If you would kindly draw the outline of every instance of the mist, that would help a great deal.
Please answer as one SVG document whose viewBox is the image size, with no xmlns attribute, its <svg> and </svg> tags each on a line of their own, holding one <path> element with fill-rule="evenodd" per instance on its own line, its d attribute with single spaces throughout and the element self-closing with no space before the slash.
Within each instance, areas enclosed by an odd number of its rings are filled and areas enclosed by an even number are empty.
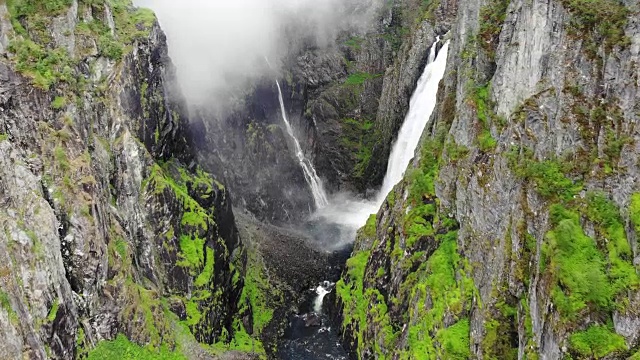
<svg viewBox="0 0 640 360">
<path fill-rule="evenodd" d="M 243 90 L 258 78 L 272 72 L 277 72 L 284 56 L 298 50 L 302 43 L 321 47 L 330 45 L 341 31 L 347 30 L 352 32 L 363 31 L 373 18 L 378 0 L 165 0 L 135 0 L 136 5 L 150 8 L 155 11 L 168 39 L 170 55 L 177 68 L 182 90 L 191 104 L 207 104 L 224 101 L 225 96 Z M 272 65 L 272 69 L 266 64 L 265 57 Z"/>
</svg>

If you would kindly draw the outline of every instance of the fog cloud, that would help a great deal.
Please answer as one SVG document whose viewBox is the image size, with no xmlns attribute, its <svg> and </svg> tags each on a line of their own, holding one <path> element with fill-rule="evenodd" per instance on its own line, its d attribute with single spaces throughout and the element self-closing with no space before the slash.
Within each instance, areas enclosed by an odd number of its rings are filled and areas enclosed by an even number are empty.
<svg viewBox="0 0 640 360">
<path fill-rule="evenodd" d="M 228 92 L 248 84 L 266 71 L 265 57 L 269 58 L 276 68 L 285 54 L 302 41 L 312 41 L 323 47 L 334 40 L 340 30 L 359 28 L 365 25 L 372 17 L 377 0 L 135 0 L 136 5 L 149 7 L 155 11 L 168 38 L 170 54 L 177 67 L 183 92 L 192 103 L 197 103 L 214 101 L 218 94 Z"/>
</svg>

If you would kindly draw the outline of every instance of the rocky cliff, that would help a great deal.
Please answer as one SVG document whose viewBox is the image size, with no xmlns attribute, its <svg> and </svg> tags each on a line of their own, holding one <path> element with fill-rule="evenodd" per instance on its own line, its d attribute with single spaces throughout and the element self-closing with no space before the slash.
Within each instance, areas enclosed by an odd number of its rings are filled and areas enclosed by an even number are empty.
<svg viewBox="0 0 640 360">
<path fill-rule="evenodd" d="M 637 237 L 639 229 L 638 137 L 639 67 L 640 32 L 637 2 L 610 0 L 589 1 L 549 0 L 491 0 L 487 1 L 459 1 L 452 30 L 447 73 L 439 88 L 437 108 L 405 177 L 359 235 L 348 268 L 338 286 L 338 297 L 343 310 L 344 337 L 358 358 L 431 359 L 479 359 L 637 358 L 640 332 Z"/>
<path fill-rule="evenodd" d="M 53 1 L 9 0 L 0 4 L 0 209 L 0 359 L 38 359 L 109 358 L 127 353 L 143 359 L 145 352 L 161 352 L 166 357 L 208 358 L 197 342 L 215 344 L 218 352 L 227 349 L 262 352 L 261 345 L 248 335 L 262 325 L 250 320 L 263 314 L 255 300 L 261 272 L 246 268 L 247 253 L 239 240 L 228 192 L 222 184 L 195 165 L 186 132 L 187 116 L 168 55 L 165 38 L 151 12 L 133 8 L 128 0 L 98 1 L 71 0 Z"/>
<path fill-rule="evenodd" d="M 220 113 L 212 110 L 216 105 L 200 106 L 192 127 L 197 134 L 200 163 L 212 172 L 223 174 L 232 190 L 236 205 L 242 207 L 260 219 L 280 224 L 300 221 L 313 211 L 314 204 L 281 117 L 275 80 L 280 76 L 286 111 L 306 156 L 311 159 L 329 192 L 348 191 L 362 194 L 381 185 L 393 141 L 408 109 L 410 98 L 427 60 L 429 46 L 438 34 L 442 35 L 449 29 L 456 10 L 456 1 L 445 1 L 439 6 L 421 1 L 386 1 L 383 7 L 375 8 L 375 19 L 367 26 L 356 26 L 340 29 L 338 37 L 327 44 L 318 44 L 314 39 L 302 38 L 294 29 L 290 31 L 291 47 L 282 60 L 280 75 L 273 69 L 265 69 L 266 73 L 273 73 L 229 100 L 228 112 Z M 422 21 L 424 17 L 438 21 Z M 373 7 L 373 1 L 367 5 Z"/>
</svg>

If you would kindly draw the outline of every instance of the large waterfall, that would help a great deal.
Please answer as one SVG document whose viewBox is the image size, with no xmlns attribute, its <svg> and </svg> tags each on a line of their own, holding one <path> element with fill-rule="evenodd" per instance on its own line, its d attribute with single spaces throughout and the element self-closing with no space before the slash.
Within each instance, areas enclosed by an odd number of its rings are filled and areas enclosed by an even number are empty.
<svg viewBox="0 0 640 360">
<path fill-rule="evenodd" d="M 281 88 L 278 80 L 276 80 L 279 101 L 283 120 L 285 124 L 287 132 L 292 139 L 294 144 L 296 155 L 302 168 L 306 180 L 309 185 L 313 195 L 316 207 L 319 209 L 326 207 L 329 203 L 327 195 L 325 191 L 321 180 L 318 176 L 313 164 L 305 157 L 299 142 L 294 133 L 288 119 Z"/>
<path fill-rule="evenodd" d="M 429 61 L 419 81 L 416 89 L 410 101 L 410 108 L 393 147 L 389 160 L 387 172 L 381 189 L 378 196 L 378 203 L 381 204 L 396 184 L 402 180 L 405 171 L 414 155 L 422 134 L 435 107 L 439 82 L 443 78 L 446 66 L 449 42 L 444 45 L 436 58 L 436 52 L 439 38 L 430 49 Z"/>
<path fill-rule="evenodd" d="M 341 248 L 354 240 L 356 230 L 364 225 L 369 216 L 373 213 L 377 212 L 388 194 L 401 179 L 415 153 L 421 136 L 436 104 L 437 91 L 440 80 L 443 78 L 446 67 L 449 43 L 447 42 L 436 55 L 439 39 L 431 47 L 428 62 L 413 94 L 410 103 L 410 107 L 392 150 L 383 186 L 373 201 L 364 201 L 355 199 L 349 196 L 334 196 L 330 205 L 321 209 L 314 214 L 314 218 L 321 219 L 328 223 L 340 225 L 351 230 L 345 238 L 333 243 L 333 248 Z"/>
</svg>

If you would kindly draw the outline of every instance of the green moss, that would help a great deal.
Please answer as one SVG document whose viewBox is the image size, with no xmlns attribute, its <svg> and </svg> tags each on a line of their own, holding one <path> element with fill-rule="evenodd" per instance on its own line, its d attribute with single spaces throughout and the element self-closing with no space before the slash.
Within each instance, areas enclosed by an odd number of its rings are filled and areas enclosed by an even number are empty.
<svg viewBox="0 0 640 360">
<path fill-rule="evenodd" d="M 127 258 L 128 248 L 128 244 L 123 238 L 119 237 L 115 239 L 115 244 L 114 246 L 116 251 L 122 259 L 126 259 Z"/>
<path fill-rule="evenodd" d="M 66 106 L 66 101 L 65 97 L 57 96 L 51 104 L 51 107 L 54 109 L 60 109 Z"/>
<path fill-rule="evenodd" d="M 193 300 L 190 300 L 185 302 L 185 306 L 187 317 L 186 323 L 190 326 L 194 326 L 198 324 L 200 321 L 202 317 L 202 313 L 200 311 L 199 306 L 197 302 Z"/>
<path fill-rule="evenodd" d="M 188 235 L 181 235 L 179 240 L 180 250 L 179 254 L 181 259 L 177 263 L 176 265 L 191 269 L 193 273 L 199 269 L 204 265 L 205 240 L 197 237 L 192 237 Z"/>
<path fill-rule="evenodd" d="M 634 193 L 631 198 L 631 202 L 629 208 L 629 215 L 631 222 L 634 227 L 635 232 L 640 235 L 640 193 Z"/>
<path fill-rule="evenodd" d="M 366 81 L 377 78 L 382 76 L 382 74 L 373 74 L 362 72 L 358 72 L 356 73 L 350 74 L 346 80 L 345 79 L 344 85 L 351 86 L 358 86 L 363 85 Z"/>
<path fill-rule="evenodd" d="M 342 134 L 340 139 L 342 143 L 346 148 L 345 152 L 352 155 L 355 161 L 355 165 L 351 174 L 354 178 L 364 181 L 365 172 L 371 161 L 373 147 L 378 137 L 377 132 L 373 127 L 373 122 L 367 119 L 344 118 L 341 123 L 342 127 Z"/>
<path fill-rule="evenodd" d="M 579 215 L 559 205 L 553 205 L 550 214 L 553 228 L 546 236 L 546 241 L 542 249 L 545 263 L 549 273 L 556 280 L 556 284 L 552 291 L 552 299 L 564 319 L 574 320 L 583 309 L 589 304 L 604 309 L 611 309 L 614 292 L 606 273 L 605 260 L 599 251 L 594 240 L 584 234 L 579 221 Z"/>
<path fill-rule="evenodd" d="M 208 222 L 209 218 L 208 214 L 201 210 L 200 208 L 195 211 L 188 211 L 184 213 L 181 221 L 181 225 L 185 226 L 190 226 L 202 229 L 206 231 L 208 227 Z"/>
<path fill-rule="evenodd" d="M 59 300 L 60 299 L 56 298 L 53 303 L 49 312 L 47 319 L 49 322 L 53 322 L 56 319 L 59 307 Z"/>
<path fill-rule="evenodd" d="M 368 219 L 364 228 L 364 235 L 369 238 L 372 238 L 376 236 L 376 223 L 377 219 L 376 214 L 371 214 Z"/>
<path fill-rule="evenodd" d="M 262 358 L 266 353 L 263 344 L 259 339 L 265 327 L 272 321 L 273 315 L 273 302 L 282 302 L 282 296 L 279 290 L 273 287 L 266 278 L 263 262 L 259 254 L 250 250 L 248 258 L 246 271 L 244 279 L 244 286 L 238 304 L 238 313 L 240 317 L 250 313 L 252 316 L 252 321 L 253 327 L 250 336 L 239 317 L 233 321 L 233 333 L 231 337 L 228 333 L 223 333 L 220 339 L 214 346 L 215 349 L 222 350 L 229 350 L 259 354 Z"/>
<path fill-rule="evenodd" d="M 563 163 L 556 159 L 551 159 L 542 161 L 538 161 L 533 158 L 531 151 L 525 148 L 520 148 L 514 147 L 506 154 L 511 168 L 515 174 L 525 180 L 531 181 L 535 183 L 537 192 L 541 195 L 550 199 L 567 201 L 572 199 L 584 188 L 581 182 L 574 181 L 566 175 L 569 171 L 571 164 Z"/>
<path fill-rule="evenodd" d="M 101 341 L 96 348 L 89 352 L 87 359 L 90 360 L 184 360 L 188 359 L 183 354 L 169 349 L 165 346 L 161 346 L 159 350 L 155 350 L 149 347 L 143 347 L 131 342 L 124 335 L 120 334 L 112 341 Z"/>
<path fill-rule="evenodd" d="M 470 329 L 469 318 L 464 319 L 459 321 L 453 325 L 445 329 L 438 331 L 437 338 L 442 347 L 442 352 L 440 357 L 444 359 L 458 359 L 463 360 L 471 358 L 470 347 Z"/>
<path fill-rule="evenodd" d="M 349 284 L 345 283 L 341 278 L 336 285 L 337 294 L 344 303 L 344 307 L 343 326 L 351 324 L 354 320 L 364 324 L 366 319 L 366 305 L 363 300 L 364 294 L 363 284 L 366 265 L 369 258 L 370 251 L 365 251 L 354 254 L 347 262 L 346 265 L 347 273 L 349 280 Z"/>
<path fill-rule="evenodd" d="M 601 193 L 588 193 L 586 201 L 587 203 L 586 217 L 595 223 L 599 238 L 606 239 L 606 242 L 600 246 L 606 248 L 608 256 L 609 269 L 608 273 L 612 289 L 612 291 L 616 294 L 632 289 L 637 288 L 640 283 L 635 267 L 633 265 L 633 253 L 626 236 L 625 227 L 617 205 L 607 198 Z"/>
<path fill-rule="evenodd" d="M 212 248 L 206 247 L 206 256 L 204 270 L 199 274 L 194 283 L 195 287 L 204 287 L 210 284 L 212 278 L 214 273 L 214 253 Z"/>
<path fill-rule="evenodd" d="M 497 119 L 497 116 L 492 109 L 494 105 L 490 100 L 489 96 L 490 84 L 488 84 L 481 86 L 476 86 L 471 88 L 471 92 L 469 99 L 475 107 L 480 127 L 477 139 L 478 146 L 482 152 L 489 152 L 494 150 L 497 145 L 497 141 L 493 138 L 490 130 L 493 122 Z"/>
<path fill-rule="evenodd" d="M 19 324 L 19 320 L 16 312 L 13 310 L 10 299 L 8 294 L 0 289 L 0 307 L 6 311 L 8 313 L 11 323 L 15 325 Z"/>
<path fill-rule="evenodd" d="M 572 334 L 570 337 L 571 350 L 574 351 L 583 358 L 591 357 L 600 358 L 604 357 L 613 353 L 626 350 L 626 344 L 625 340 L 622 336 L 617 334 L 608 326 L 602 326 L 594 325 L 583 331 Z"/>
<path fill-rule="evenodd" d="M 0 133 L 0 142 L 2 142 L 8 140 L 9 138 L 8 134 L 4 133 Z"/>
</svg>

